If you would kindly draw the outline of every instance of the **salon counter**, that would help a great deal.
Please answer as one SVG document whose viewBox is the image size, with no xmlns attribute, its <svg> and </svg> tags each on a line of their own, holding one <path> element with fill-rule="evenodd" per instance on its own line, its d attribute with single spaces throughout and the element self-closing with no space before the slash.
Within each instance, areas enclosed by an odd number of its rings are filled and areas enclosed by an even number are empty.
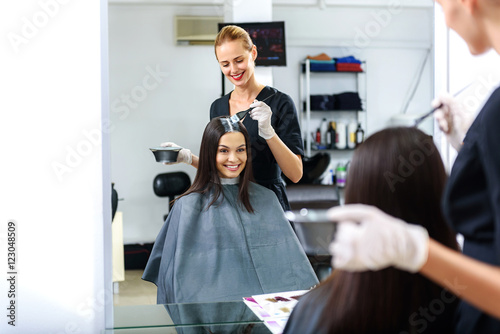
<svg viewBox="0 0 500 334">
<path fill-rule="evenodd" d="M 260 319 L 241 301 L 234 301 L 230 302 L 202 303 L 167 304 L 163 305 L 148 305 L 114 306 L 114 329 L 104 330 L 103 334 L 154 334 L 177 333 L 181 334 L 208 333 L 238 333 L 267 334 L 271 333 Z"/>
</svg>

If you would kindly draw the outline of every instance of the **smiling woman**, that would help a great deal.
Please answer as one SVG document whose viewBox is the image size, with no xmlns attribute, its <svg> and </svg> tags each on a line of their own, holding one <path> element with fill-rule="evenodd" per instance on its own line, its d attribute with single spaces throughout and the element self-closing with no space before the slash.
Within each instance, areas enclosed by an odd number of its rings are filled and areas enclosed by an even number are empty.
<svg viewBox="0 0 500 334">
<path fill-rule="evenodd" d="M 225 116 L 233 116 L 239 111 L 251 107 L 250 116 L 243 119 L 244 124 L 248 127 L 253 153 L 253 168 L 256 182 L 272 190 L 285 210 L 290 210 L 290 208 L 281 176 L 281 172 L 294 182 L 298 182 L 302 177 L 303 171 L 302 167 L 303 145 L 295 106 L 290 96 L 257 81 L 255 74 L 256 60 L 258 56 L 257 46 L 253 42 L 248 32 L 239 26 L 227 25 L 221 29 L 216 38 L 214 45 L 216 57 L 223 75 L 234 85 L 234 90 L 228 94 L 214 101 L 210 110 L 210 117 Z"/>
<path fill-rule="evenodd" d="M 253 179 L 251 164 L 246 165 L 247 160 L 251 154 L 250 149 L 246 150 L 243 154 L 239 153 L 238 157 L 245 160 L 245 166 L 232 171 L 224 166 L 219 166 L 220 162 L 227 163 L 231 159 L 231 168 L 234 169 L 234 165 L 237 159 L 227 154 L 230 150 L 229 147 L 236 151 L 235 145 L 239 146 L 249 147 L 249 137 L 246 128 L 239 122 L 235 123 L 226 117 L 220 117 L 209 122 L 204 131 L 200 148 L 200 153 L 198 170 L 192 185 L 184 194 L 178 197 L 179 199 L 192 193 L 198 193 L 205 194 L 214 190 L 214 195 L 209 206 L 216 202 L 223 192 L 222 184 L 225 178 L 240 178 L 232 181 L 225 180 L 234 184 L 239 184 L 239 200 L 249 212 L 254 212 L 248 198 L 248 187 L 249 181 Z"/>
<path fill-rule="evenodd" d="M 274 193 L 268 189 L 250 181 L 252 177 L 248 132 L 241 122 L 235 123 L 228 117 L 219 117 L 211 120 L 204 131 L 201 145 L 198 170 L 191 188 L 177 199 L 156 240 L 142 279 L 157 284 L 157 304 L 172 303 L 206 302 L 239 300 L 243 297 L 273 292 L 308 289 L 319 282 Z"/>
<path fill-rule="evenodd" d="M 218 150 L 216 159 L 217 163 L 217 168 L 219 172 L 219 176 L 222 178 L 232 178 L 237 177 L 246 166 L 247 156 L 245 138 L 241 132 L 228 132 L 222 136 L 219 142 Z"/>
</svg>

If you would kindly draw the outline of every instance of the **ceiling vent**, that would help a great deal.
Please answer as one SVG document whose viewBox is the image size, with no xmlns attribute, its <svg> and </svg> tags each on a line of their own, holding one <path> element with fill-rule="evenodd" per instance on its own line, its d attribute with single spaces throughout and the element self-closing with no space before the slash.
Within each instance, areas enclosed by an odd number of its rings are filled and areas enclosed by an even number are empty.
<svg viewBox="0 0 500 334">
<path fill-rule="evenodd" d="M 178 45 L 213 45 L 218 31 L 218 23 L 224 21 L 223 17 L 213 16 L 175 16 L 176 36 L 176 41 Z"/>
</svg>

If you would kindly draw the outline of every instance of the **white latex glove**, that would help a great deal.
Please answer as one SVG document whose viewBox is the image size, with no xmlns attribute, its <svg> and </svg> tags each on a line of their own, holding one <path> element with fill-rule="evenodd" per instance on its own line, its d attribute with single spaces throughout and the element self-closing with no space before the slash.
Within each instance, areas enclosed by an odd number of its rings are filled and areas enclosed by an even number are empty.
<svg viewBox="0 0 500 334">
<path fill-rule="evenodd" d="M 334 239 L 329 248 L 332 255 L 332 266 L 337 269 L 352 271 L 379 270 L 391 266 L 413 273 L 419 271 L 426 261 L 428 254 L 428 242 L 429 238 L 427 230 L 419 225 L 408 224 L 387 214 L 375 207 L 361 204 L 353 204 L 331 208 L 328 212 L 328 216 L 330 220 L 338 222 L 337 229 Z"/>
<path fill-rule="evenodd" d="M 462 105 L 453 96 L 448 93 L 440 93 L 437 98 L 432 101 L 432 107 L 435 108 L 442 104 L 442 107 L 434 112 L 434 116 L 437 121 L 440 128 L 446 135 L 449 143 L 458 151 L 461 147 L 465 136 L 474 119 L 472 115 L 463 110 Z"/>
<path fill-rule="evenodd" d="M 267 104 L 261 101 L 255 100 L 250 106 L 251 108 L 255 108 L 250 111 L 250 117 L 254 120 L 258 121 L 258 127 L 260 136 L 267 140 L 271 139 L 275 135 L 275 131 L 271 125 L 272 110 Z"/>
<path fill-rule="evenodd" d="M 182 148 L 179 152 L 177 157 L 177 161 L 175 162 L 169 163 L 165 163 L 163 164 L 170 165 L 180 163 L 185 163 L 189 165 L 191 165 L 192 161 L 192 154 L 190 150 L 185 148 Z M 159 144 L 162 147 L 182 147 L 172 142 L 167 142 Z"/>
</svg>

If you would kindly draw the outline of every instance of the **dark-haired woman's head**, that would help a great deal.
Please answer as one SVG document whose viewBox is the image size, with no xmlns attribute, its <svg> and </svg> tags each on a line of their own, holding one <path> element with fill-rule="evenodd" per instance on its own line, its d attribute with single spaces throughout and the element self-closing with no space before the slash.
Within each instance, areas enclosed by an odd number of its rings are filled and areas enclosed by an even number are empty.
<svg viewBox="0 0 500 334">
<path fill-rule="evenodd" d="M 410 223 L 423 225 L 429 231 L 429 235 L 450 248 L 457 249 L 457 244 L 453 233 L 441 214 L 440 201 L 446 180 L 446 173 L 439 153 L 431 138 L 417 128 L 386 128 L 370 136 L 354 153 L 349 169 L 345 192 L 345 203 L 358 203 L 376 206 L 387 213 Z M 410 318 L 422 307 L 426 307 L 434 300 L 443 296 L 442 288 L 418 274 L 412 274 L 393 268 L 388 268 L 379 271 L 358 273 L 354 272 L 337 271 L 320 286 L 313 296 L 319 302 L 329 306 L 329 310 L 324 310 L 321 317 L 321 323 L 333 333 L 395 333 L 421 331 Z M 449 303 L 445 305 L 442 314 L 432 323 L 428 324 L 425 333 L 448 333 L 457 299 L 447 293 Z"/>
<path fill-rule="evenodd" d="M 443 220 L 440 207 L 440 202 L 445 183 L 447 178 L 444 166 L 438 150 L 434 144 L 432 138 L 417 128 L 401 127 L 383 129 L 372 135 L 360 146 L 356 150 L 350 165 L 348 179 L 345 192 L 345 203 L 359 203 L 373 205 L 390 214 L 411 223 L 422 225 L 428 229 L 430 236 L 442 242 L 448 240 L 449 230 L 445 229 L 443 236 Z"/>
<path fill-rule="evenodd" d="M 198 170 L 192 185 L 185 195 L 192 192 L 196 192 L 205 193 L 213 189 L 214 193 L 210 206 L 217 200 L 222 192 L 221 178 L 234 178 L 239 177 L 239 197 L 240 201 L 249 212 L 253 212 L 248 193 L 248 184 L 253 178 L 251 163 L 250 159 L 251 155 L 249 138 L 247 130 L 241 122 L 234 122 L 228 117 L 218 117 L 211 120 L 207 125 L 203 134 L 200 150 Z"/>
<path fill-rule="evenodd" d="M 199 174 L 210 177 L 210 181 L 216 183 L 220 183 L 220 178 L 233 178 L 241 175 L 242 179 L 249 179 L 251 174 L 251 168 L 247 162 L 249 158 L 250 145 L 247 130 L 241 122 L 232 122 L 230 118 L 226 117 L 219 117 L 211 120 L 207 125 L 203 134 L 200 150 L 199 161 Z"/>
</svg>

